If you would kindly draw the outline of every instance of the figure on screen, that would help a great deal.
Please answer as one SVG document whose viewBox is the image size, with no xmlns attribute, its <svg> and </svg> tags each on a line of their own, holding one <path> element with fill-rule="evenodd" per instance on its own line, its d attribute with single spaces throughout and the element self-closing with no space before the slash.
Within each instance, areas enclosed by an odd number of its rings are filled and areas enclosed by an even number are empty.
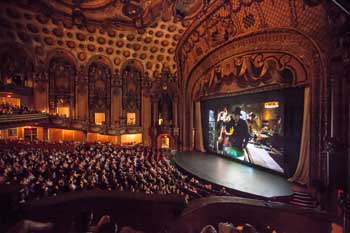
<svg viewBox="0 0 350 233">
<path fill-rule="evenodd" d="M 254 112 L 250 112 L 248 115 L 247 121 L 249 133 L 251 138 L 255 139 L 253 140 L 255 141 L 260 128 L 259 126 L 257 117 L 255 113 Z"/>
<path fill-rule="evenodd" d="M 241 116 L 241 109 L 240 107 L 236 107 L 233 113 L 233 115 L 231 115 L 231 119 L 226 125 L 226 135 L 228 136 L 231 147 L 235 147 L 240 150 L 243 150 L 247 145 L 250 137 L 247 124 L 246 121 L 245 121 L 240 118 Z"/>
</svg>

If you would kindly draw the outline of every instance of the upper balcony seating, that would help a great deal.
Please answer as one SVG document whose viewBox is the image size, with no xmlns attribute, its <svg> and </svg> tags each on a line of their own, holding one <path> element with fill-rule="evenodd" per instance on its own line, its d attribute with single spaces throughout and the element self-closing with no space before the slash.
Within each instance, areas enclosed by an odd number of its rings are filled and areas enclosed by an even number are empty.
<svg viewBox="0 0 350 233">
<path fill-rule="evenodd" d="M 23 114 L 29 114 L 38 113 L 40 112 L 36 110 L 25 106 L 19 106 L 13 105 L 9 103 L 1 103 L 0 106 L 0 115 L 6 115 Z"/>
<path fill-rule="evenodd" d="M 0 129 L 12 128 L 26 125 L 27 124 L 31 124 L 29 125 L 45 122 L 49 121 L 48 120 L 48 116 L 34 109 L 23 106 L 18 106 L 12 105 L 8 103 L 1 103 L 0 106 Z"/>
</svg>

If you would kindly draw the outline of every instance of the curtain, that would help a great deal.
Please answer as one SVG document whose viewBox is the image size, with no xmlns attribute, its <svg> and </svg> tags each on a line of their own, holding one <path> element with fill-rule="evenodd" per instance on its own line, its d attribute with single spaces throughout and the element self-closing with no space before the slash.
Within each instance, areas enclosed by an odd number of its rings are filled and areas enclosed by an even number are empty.
<svg viewBox="0 0 350 233">
<path fill-rule="evenodd" d="M 194 139 L 195 144 L 194 146 L 197 151 L 205 152 L 203 141 L 203 132 L 202 128 L 201 111 L 201 105 L 199 101 L 195 102 L 195 141 Z"/>
<path fill-rule="evenodd" d="M 310 184 L 309 183 L 309 171 L 310 143 L 310 89 L 311 88 L 307 87 L 304 90 L 304 104 L 303 121 L 302 136 L 300 150 L 300 155 L 298 165 L 293 177 L 292 177 L 288 180 L 294 182 L 304 185 Z"/>
</svg>

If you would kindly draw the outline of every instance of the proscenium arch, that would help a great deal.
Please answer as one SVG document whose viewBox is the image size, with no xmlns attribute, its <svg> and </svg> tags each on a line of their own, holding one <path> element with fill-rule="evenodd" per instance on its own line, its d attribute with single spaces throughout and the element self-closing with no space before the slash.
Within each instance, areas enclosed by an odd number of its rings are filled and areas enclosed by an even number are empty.
<svg viewBox="0 0 350 233">
<path fill-rule="evenodd" d="M 314 119 L 311 123 L 311 135 L 310 142 L 311 146 L 310 161 L 317 161 L 310 166 L 310 179 L 319 177 L 321 165 L 320 153 L 323 148 L 322 144 L 323 136 L 327 130 L 327 126 L 320 124 L 320 122 L 324 122 L 326 117 L 325 108 L 326 98 L 326 94 L 324 90 L 326 83 L 328 71 L 326 57 L 322 54 L 319 46 L 312 38 L 297 30 L 289 28 L 276 28 L 274 29 L 268 29 L 244 35 L 239 36 L 227 42 L 215 50 L 208 53 L 187 73 L 186 77 L 182 77 L 183 96 L 182 103 L 182 130 L 181 137 L 184 144 L 182 149 L 187 150 L 191 149 L 192 141 L 192 130 L 194 126 L 193 119 L 194 115 L 193 108 L 194 101 L 193 96 L 194 87 L 199 83 L 205 73 L 227 58 L 243 54 L 249 54 L 265 52 L 274 53 L 286 53 L 297 59 L 304 68 L 307 75 L 306 85 L 310 87 L 311 95 L 311 119 Z M 259 91 L 260 87 L 256 87 L 254 90 Z"/>
<path fill-rule="evenodd" d="M 232 40 L 225 43 L 213 51 L 212 51 L 207 54 L 196 64 L 192 68 L 185 77 L 182 77 L 183 85 L 184 88 L 187 92 L 192 89 L 195 84 L 202 78 L 204 74 L 224 60 L 229 58 L 235 56 L 265 52 L 269 52 L 273 53 L 276 52 L 289 54 L 299 60 L 304 67 L 308 74 L 309 83 L 311 83 L 314 77 L 310 76 L 310 71 L 314 65 L 311 63 L 314 58 L 318 59 L 319 69 L 326 68 L 324 65 L 325 63 L 322 59 L 322 54 L 316 42 L 306 35 L 295 29 L 290 29 L 282 28 L 280 29 L 268 29 L 236 37 Z M 299 46 L 291 46 L 294 44 Z"/>
<path fill-rule="evenodd" d="M 293 75 L 293 83 L 283 84 L 282 85 L 277 82 L 266 84 L 260 84 L 257 86 L 237 87 L 228 93 L 224 92 L 216 92 L 214 98 L 231 96 L 243 94 L 261 92 L 261 91 L 279 89 L 286 87 L 307 86 L 309 85 L 307 78 L 308 78 L 307 71 L 301 60 L 297 57 L 290 53 L 286 52 L 282 52 L 263 50 L 265 51 L 260 51 L 248 52 L 240 54 L 235 55 L 227 58 L 215 64 L 208 68 L 208 72 L 206 75 L 198 76 L 196 81 L 194 81 L 190 88 L 191 88 L 188 92 L 192 100 L 196 100 L 195 94 L 200 87 L 201 81 L 209 75 L 213 75 L 213 71 L 217 67 L 223 65 L 222 63 L 226 64 L 227 60 L 242 58 L 249 56 L 259 55 L 264 56 L 265 60 L 266 59 L 271 61 L 272 55 L 286 56 L 290 56 L 290 60 L 294 61 L 284 67 L 290 70 Z M 207 95 L 203 98 L 208 99 L 213 98 L 213 95 Z M 235 81 L 230 77 L 225 77 L 231 79 L 230 81 Z M 301 80 L 305 77 L 305 81 Z M 277 57 L 273 59 L 274 61 Z"/>
</svg>

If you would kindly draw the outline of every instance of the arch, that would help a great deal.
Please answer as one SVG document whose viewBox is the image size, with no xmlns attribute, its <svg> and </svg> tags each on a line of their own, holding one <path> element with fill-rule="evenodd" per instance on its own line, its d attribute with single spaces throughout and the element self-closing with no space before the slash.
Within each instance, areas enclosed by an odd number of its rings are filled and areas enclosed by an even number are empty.
<svg viewBox="0 0 350 233">
<path fill-rule="evenodd" d="M 159 95 L 157 103 L 158 113 L 157 119 L 162 119 L 162 122 L 158 122 L 159 125 L 163 126 L 172 127 L 173 125 L 173 100 L 167 92 L 163 92 L 159 94 Z"/>
<path fill-rule="evenodd" d="M 0 57 L 0 69 L 1 73 L 0 82 L 6 85 L 9 83 L 14 86 L 19 88 L 28 87 L 32 87 L 32 83 L 34 68 L 35 61 L 32 53 L 26 48 L 23 45 L 16 43 L 5 42 L 1 44 Z"/>
<path fill-rule="evenodd" d="M 173 144 L 174 144 L 173 138 L 170 134 L 166 133 L 161 133 L 163 134 L 158 134 L 157 139 L 157 149 L 169 149 L 173 148 Z M 168 142 L 168 147 L 164 147 L 163 141 L 166 137 L 169 141 Z"/>
<path fill-rule="evenodd" d="M 67 50 L 63 49 L 56 48 L 48 52 L 46 57 L 46 61 L 48 61 L 46 64 L 46 70 L 49 70 L 50 61 L 55 58 L 57 57 L 61 57 L 65 59 L 70 62 L 70 63 L 74 65 L 74 66 L 77 71 L 77 66 L 78 62 L 73 53 Z"/>
<path fill-rule="evenodd" d="M 123 71 L 126 67 L 131 66 L 135 67 L 138 71 L 140 71 L 143 76 L 144 72 L 144 68 L 143 65 L 139 60 L 135 59 L 129 59 L 125 61 L 121 67 L 121 72 L 123 72 Z"/>
<path fill-rule="evenodd" d="M 107 57 L 103 55 L 95 55 L 91 57 L 85 65 L 85 72 L 84 72 L 87 76 L 89 71 L 89 67 L 93 62 L 97 62 L 102 63 L 108 66 L 111 70 L 112 72 L 113 68 L 113 64 L 111 60 Z"/>
<path fill-rule="evenodd" d="M 232 57 L 237 57 L 250 54 L 269 53 L 284 53 L 289 55 L 302 66 L 307 74 L 307 84 L 311 83 L 313 77 L 310 76 L 310 70 L 314 65 L 312 63 L 314 57 L 319 59 L 319 67 L 320 69 L 325 62 L 321 59 L 322 55 L 318 46 L 312 39 L 299 31 L 294 29 L 267 29 L 261 31 L 241 36 L 238 37 L 224 44 L 215 50 L 209 53 L 193 67 L 183 79 L 183 85 L 187 91 L 193 89 L 193 86 L 200 81 L 201 77 L 205 77 L 205 74 L 223 61 Z M 254 45 L 253 50 L 252 45 Z"/>
<path fill-rule="evenodd" d="M 73 59 L 65 54 L 64 51 L 54 50 L 50 55 L 50 59 L 47 64 L 48 68 L 49 86 L 49 111 L 52 113 L 56 113 L 67 116 L 67 117 L 74 116 L 75 110 L 75 79 L 77 71 L 76 70 L 76 66 Z"/>
<path fill-rule="evenodd" d="M 137 125 L 139 126 L 141 123 L 141 100 L 142 86 L 143 68 L 142 63 L 135 59 L 130 59 L 125 62 L 121 67 L 122 83 L 122 105 L 124 118 L 127 118 L 127 114 L 135 114 L 136 119 L 134 126 Z M 128 126 L 128 122 L 127 123 Z"/>
<path fill-rule="evenodd" d="M 91 58 L 88 63 L 86 69 L 88 80 L 88 101 L 89 121 L 93 124 L 98 123 L 98 124 L 102 123 L 109 127 L 111 118 L 110 114 L 111 110 L 111 87 L 112 69 L 112 65 L 109 59 L 106 57 L 98 55 Z M 96 122 L 96 114 L 100 114 L 101 122 Z"/>
<path fill-rule="evenodd" d="M 244 35 L 238 36 L 220 46 L 207 54 L 192 67 L 183 74 L 182 80 L 183 94 L 181 114 L 181 126 L 182 130 L 181 139 L 184 143 L 184 150 L 190 150 L 192 144 L 191 131 L 194 126 L 194 113 L 193 108 L 195 101 L 202 100 L 204 95 L 200 98 L 196 98 L 196 94 L 201 86 L 206 86 L 209 82 L 205 80 L 211 78 L 215 71 L 215 68 L 223 64 L 227 59 L 233 61 L 237 58 L 261 54 L 282 54 L 287 55 L 291 58 L 290 63 L 285 64 L 288 69 L 296 79 L 295 82 L 285 86 L 278 82 L 270 84 L 263 84 L 246 88 L 235 88 L 230 90 L 232 95 L 265 91 L 271 89 L 278 89 L 289 86 L 305 85 L 310 86 L 311 92 L 311 119 L 313 119 L 310 127 L 311 131 L 310 146 L 311 144 L 310 160 L 318 161 L 313 163 L 310 172 L 310 177 L 316 177 L 321 166 L 320 152 L 323 148 L 322 144 L 323 136 L 326 131 L 326 126 L 319 123 L 324 122 L 326 117 L 324 107 L 326 95 L 324 89 L 328 71 L 325 54 L 322 53 L 318 43 L 312 38 L 296 29 L 286 28 L 275 28 L 273 29 L 266 29 Z M 220 92 L 220 89 L 216 89 L 213 93 L 218 94 L 228 94 Z M 300 76 L 306 77 L 300 81 Z M 214 83 L 218 81 L 212 79 Z M 229 74 L 226 78 L 230 78 Z"/>
</svg>

